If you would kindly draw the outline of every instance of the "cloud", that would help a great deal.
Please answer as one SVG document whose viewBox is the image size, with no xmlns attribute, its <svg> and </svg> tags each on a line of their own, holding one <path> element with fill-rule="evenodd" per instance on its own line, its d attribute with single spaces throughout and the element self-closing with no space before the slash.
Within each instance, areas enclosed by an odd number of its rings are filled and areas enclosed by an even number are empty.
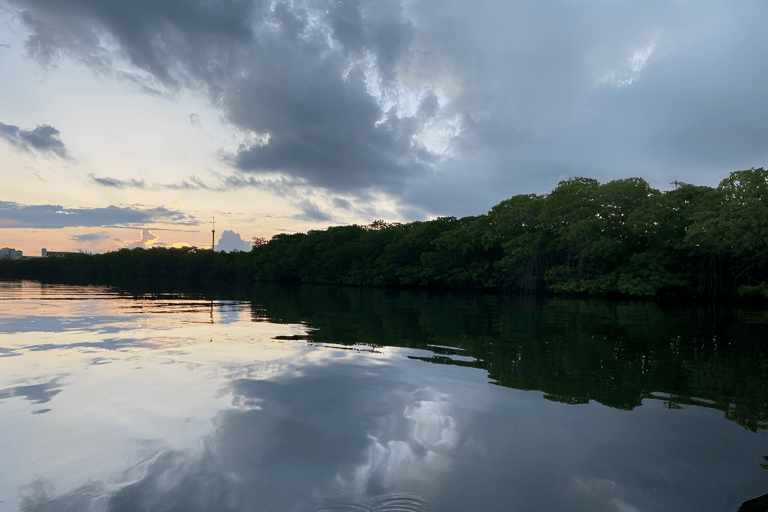
<svg viewBox="0 0 768 512">
<path fill-rule="evenodd" d="M 101 186 L 113 188 L 124 189 L 159 190 L 202 190 L 222 192 L 234 189 L 247 188 L 265 188 L 269 186 L 269 182 L 264 180 L 258 180 L 252 177 L 244 178 L 233 176 L 222 175 L 218 173 L 212 172 L 219 183 L 214 184 L 210 184 L 195 176 L 191 176 L 181 181 L 173 183 L 148 183 L 143 180 L 131 179 L 124 180 L 110 177 L 97 177 L 92 173 L 88 175 L 92 182 Z"/>
<path fill-rule="evenodd" d="M 154 234 L 148 229 L 141 229 L 141 236 L 140 240 L 129 243 L 127 243 L 126 248 L 129 249 L 140 248 L 146 248 L 156 246 L 164 246 L 164 244 L 158 242 L 159 240 L 159 236 Z M 127 242 L 121 240 L 122 244 Z"/>
<path fill-rule="evenodd" d="M 225 230 L 222 234 L 216 245 L 216 250 L 221 252 L 244 251 L 250 251 L 252 247 L 251 243 L 243 240 L 240 234 L 230 230 Z"/>
<path fill-rule="evenodd" d="M 0 137 L 4 139 L 14 147 L 20 150 L 31 153 L 48 154 L 53 154 L 63 159 L 67 159 L 71 158 L 65 146 L 59 137 L 60 133 L 57 129 L 47 125 L 38 125 L 35 129 L 29 130 L 25 130 L 13 125 L 7 125 L 0 122 Z"/>
<path fill-rule="evenodd" d="M 80 235 L 73 235 L 69 238 L 77 242 L 93 245 L 97 244 L 112 237 L 109 233 L 105 232 L 96 232 L 92 233 L 88 233 Z"/>
<path fill-rule="evenodd" d="M 216 2 L 165 0 L 125 2 L 114 0 L 71 0 L 63 10 L 54 2 L 11 0 L 29 32 L 27 54 L 48 66 L 64 55 L 83 63 L 98 73 L 112 73 L 148 90 L 171 95 L 183 89 L 202 91 L 246 140 L 235 150 L 222 152 L 221 158 L 243 174 L 220 187 L 275 186 L 284 194 L 299 197 L 307 186 L 347 197 L 376 193 L 399 198 L 401 211 L 463 215 L 482 213 L 498 201 L 517 193 L 548 192 L 563 178 L 584 174 L 602 181 L 639 174 L 658 187 L 673 179 L 714 184 L 731 170 L 768 164 L 765 84 L 768 79 L 768 49 L 759 39 L 766 7 L 760 1 L 705 6 L 691 13 L 686 4 L 656 0 L 635 5 L 594 0 L 546 5 L 530 0 L 489 0 L 480 6 L 455 0 L 227 1 Z M 206 184 L 189 178 L 174 185 L 180 190 L 206 189 Z M 151 185 L 126 180 L 101 185 L 139 188 Z"/>
<path fill-rule="evenodd" d="M 5 226 L 11 228 L 44 228 L 53 229 L 67 227 L 96 227 L 119 226 L 126 227 L 160 222 L 172 224 L 191 225 L 198 225 L 197 220 L 187 214 L 162 207 L 151 208 L 110 206 L 103 208 L 66 208 L 60 205 L 27 205 L 5 201 L 0 201 L 0 218 Z"/>
<path fill-rule="evenodd" d="M 337 197 L 333 199 L 333 203 L 334 207 L 340 209 L 344 210 L 348 210 L 352 208 L 352 204 L 347 200 L 342 198 Z"/>
<path fill-rule="evenodd" d="M 119 188 L 117 189 L 129 188 L 146 189 L 148 187 L 144 180 L 138 180 L 134 179 L 126 180 L 121 180 L 108 177 L 100 178 L 90 173 L 89 177 L 93 182 L 106 187 Z"/>
<path fill-rule="evenodd" d="M 296 205 L 302 212 L 294 216 L 295 219 L 302 220 L 320 222 L 331 221 L 333 217 L 329 214 L 324 212 L 315 204 L 311 201 L 307 199 L 302 201 Z"/>
<path fill-rule="evenodd" d="M 211 192 L 229 192 L 234 190 L 255 189 L 267 191 L 278 197 L 303 197 L 302 201 L 292 201 L 293 205 L 301 211 L 292 217 L 293 219 L 311 222 L 330 222 L 335 218 L 331 211 L 342 212 L 352 219 L 364 218 L 371 220 L 375 218 L 400 219 L 400 215 L 390 207 L 381 207 L 374 196 L 367 193 L 358 191 L 341 196 L 325 193 L 319 198 L 323 204 L 318 204 L 308 198 L 315 196 L 316 190 L 305 180 L 282 176 L 261 176 L 226 174 L 210 170 L 213 180 L 206 181 L 193 175 L 177 183 L 154 183 L 133 179 L 124 180 L 108 177 L 97 177 L 92 174 L 88 175 L 92 182 L 101 186 L 121 189 L 128 188 L 144 190 L 205 190 Z M 421 220 L 427 217 L 424 212 L 413 210 L 408 217 Z"/>
<path fill-rule="evenodd" d="M 65 54 L 103 73 L 117 67 L 118 60 L 127 60 L 148 89 L 202 88 L 208 93 L 234 126 L 257 137 L 226 157 L 237 168 L 259 175 L 282 173 L 334 191 L 376 188 L 398 191 L 408 177 L 430 171 L 431 154 L 414 146 L 413 136 L 420 128 L 418 117 L 381 104 L 380 98 L 396 85 L 397 68 L 407 53 L 412 27 L 401 6 L 391 3 L 392 10 L 358 2 L 274 4 L 237 0 L 216 3 L 167 1 L 134 3 L 75 0 L 64 10 L 39 2 L 12 0 L 24 12 L 21 18 L 31 32 L 26 44 L 28 55 L 47 65 Z"/>
<path fill-rule="evenodd" d="M 187 82 L 186 78 L 174 71 L 177 56 L 186 54 L 189 59 L 187 63 L 202 75 L 218 71 L 214 60 L 221 46 L 254 39 L 249 23 L 253 7 L 251 0 L 227 0 L 215 3 L 202 1 L 182 2 L 171 0 L 156 2 L 145 0 L 128 3 L 118 1 L 80 0 L 70 3 L 65 10 L 56 6 L 22 0 L 10 2 L 21 7 L 21 18 L 33 32 L 24 44 L 28 54 L 45 65 L 51 65 L 62 53 L 72 57 L 101 72 L 106 72 L 111 69 L 117 56 L 112 53 L 112 45 L 119 45 L 130 63 L 153 78 L 154 82 L 146 83 L 148 90 L 159 84 L 177 87 Z"/>
</svg>

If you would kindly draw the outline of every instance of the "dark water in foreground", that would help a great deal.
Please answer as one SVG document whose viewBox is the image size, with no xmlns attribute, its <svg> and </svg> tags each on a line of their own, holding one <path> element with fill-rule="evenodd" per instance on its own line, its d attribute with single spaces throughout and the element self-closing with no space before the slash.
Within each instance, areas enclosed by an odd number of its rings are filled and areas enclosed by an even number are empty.
<svg viewBox="0 0 768 512">
<path fill-rule="evenodd" d="M 416 292 L 320 287 L 259 287 L 249 300 L 233 301 L 174 295 L 131 295 L 114 289 L 0 281 L 0 511 L 473 511 L 736 511 L 742 503 L 768 492 L 768 362 L 768 312 L 710 308 L 669 311 L 653 304 L 477 296 L 447 296 Z"/>
</svg>

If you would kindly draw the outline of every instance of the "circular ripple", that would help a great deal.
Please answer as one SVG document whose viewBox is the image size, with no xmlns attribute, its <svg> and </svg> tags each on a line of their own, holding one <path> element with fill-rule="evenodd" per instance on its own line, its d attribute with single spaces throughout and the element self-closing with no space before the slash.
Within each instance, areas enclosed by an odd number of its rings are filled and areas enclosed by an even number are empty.
<svg viewBox="0 0 768 512">
<path fill-rule="evenodd" d="M 366 497 L 362 499 L 348 498 L 330 498 L 321 500 L 310 505 L 299 507 L 295 512 L 429 512 L 426 501 L 417 495 L 397 493 L 384 494 Z"/>
<path fill-rule="evenodd" d="M 428 512 L 427 504 L 425 500 L 418 496 L 409 494 L 386 494 L 382 495 L 369 497 L 363 501 L 368 505 L 369 512 Z"/>
<path fill-rule="evenodd" d="M 350 500 L 327 499 L 311 508 L 312 512 L 369 512 L 369 509 L 364 505 L 358 502 Z"/>
</svg>

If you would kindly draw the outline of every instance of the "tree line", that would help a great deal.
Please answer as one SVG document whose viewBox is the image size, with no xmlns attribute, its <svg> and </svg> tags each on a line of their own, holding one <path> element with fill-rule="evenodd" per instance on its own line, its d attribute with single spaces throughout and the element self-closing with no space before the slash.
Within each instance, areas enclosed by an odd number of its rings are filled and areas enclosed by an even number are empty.
<svg viewBox="0 0 768 512">
<path fill-rule="evenodd" d="M 768 298 L 768 171 L 753 169 L 733 172 L 715 188 L 675 182 L 673 190 L 659 191 L 640 178 L 619 179 L 603 184 L 593 179 L 579 177 L 562 181 L 549 194 L 519 194 L 498 204 L 486 214 L 461 218 L 443 217 L 424 222 L 390 223 L 379 220 L 367 225 L 336 226 L 304 233 L 274 235 L 269 241 L 259 238 L 251 251 L 226 254 L 192 248 L 172 249 L 161 248 L 124 250 L 98 255 L 76 255 L 72 257 L 0 262 L 0 277 L 19 277 L 146 280 L 185 281 L 226 284 L 259 281 L 343 284 L 347 285 L 450 288 L 478 288 L 579 294 L 710 299 Z"/>
</svg>

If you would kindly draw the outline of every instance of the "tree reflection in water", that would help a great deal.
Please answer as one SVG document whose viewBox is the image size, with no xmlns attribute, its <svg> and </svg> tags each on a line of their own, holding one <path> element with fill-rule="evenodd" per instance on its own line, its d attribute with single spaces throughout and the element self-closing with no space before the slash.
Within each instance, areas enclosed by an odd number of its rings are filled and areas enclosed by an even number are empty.
<svg viewBox="0 0 768 512">
<path fill-rule="evenodd" d="M 107 297 L 86 305 L 68 302 L 68 319 L 58 319 L 54 291 L 48 289 L 47 304 L 28 300 L 25 318 L 2 311 L 1 362 L 19 370 L 20 379 L 0 381 L 0 440 L 15 472 L 0 468 L 0 492 L 13 482 L 21 511 L 136 511 L 385 510 L 397 507 L 411 511 L 520 510 L 733 510 L 758 505 L 765 474 L 754 460 L 756 449 L 762 454 L 765 410 L 765 354 L 760 335 L 766 322 L 759 311 L 669 310 L 647 303 L 566 300 L 306 286 L 293 288 L 258 287 L 247 303 L 177 296 Z M 34 443 L 17 443 L 18 432 L 28 432 Z M 34 321 L 36 331 L 22 332 Z"/>
</svg>

